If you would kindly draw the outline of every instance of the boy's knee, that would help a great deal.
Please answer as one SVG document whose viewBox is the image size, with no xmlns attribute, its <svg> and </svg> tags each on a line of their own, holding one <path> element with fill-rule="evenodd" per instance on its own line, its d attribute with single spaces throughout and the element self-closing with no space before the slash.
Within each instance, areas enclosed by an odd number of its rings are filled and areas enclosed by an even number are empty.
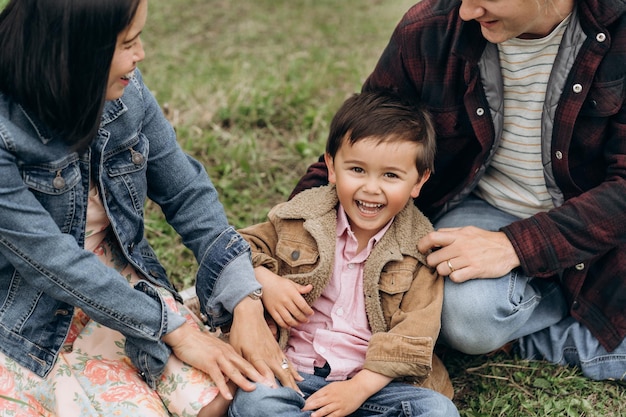
<svg viewBox="0 0 626 417">
<path fill-rule="evenodd" d="M 274 417 L 277 415 L 287 415 L 283 413 L 294 410 L 298 413 L 304 405 L 304 401 L 300 395 L 292 389 L 283 387 L 272 388 L 257 382 L 255 390 L 247 392 L 240 389 L 236 393 L 229 410 L 229 417 L 241 417 L 253 415 L 256 417 Z"/>
</svg>

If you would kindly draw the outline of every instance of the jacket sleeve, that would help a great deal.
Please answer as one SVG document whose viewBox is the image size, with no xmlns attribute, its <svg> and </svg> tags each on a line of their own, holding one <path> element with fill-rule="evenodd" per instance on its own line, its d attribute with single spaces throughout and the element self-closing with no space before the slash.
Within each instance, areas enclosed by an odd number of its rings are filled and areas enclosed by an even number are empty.
<svg viewBox="0 0 626 417">
<path fill-rule="evenodd" d="M 178 143 L 172 126 L 163 115 L 159 106 L 152 94 L 142 84 L 145 101 L 145 115 L 141 132 L 149 139 L 150 151 L 148 170 L 148 197 L 159 205 L 169 223 L 181 237 L 184 245 L 193 252 L 199 265 L 196 281 L 197 291 L 201 305 L 201 309 L 209 315 L 209 320 L 222 324 L 232 318 L 231 313 L 235 306 L 248 294 L 260 287 L 255 278 L 250 261 L 250 253 L 248 245 L 229 224 L 225 212 L 215 188 L 202 164 L 185 153 Z M 175 170 L 166 168 L 176 166 Z"/>
<path fill-rule="evenodd" d="M 400 378 L 416 383 L 421 383 L 428 377 L 432 369 L 433 351 L 440 329 L 440 320 L 443 298 L 443 278 L 423 264 L 419 264 L 408 289 L 402 297 L 399 306 L 391 316 L 388 331 L 373 333 L 367 352 L 364 368 L 393 378 Z M 385 283 L 381 282 L 382 297 L 393 297 L 399 294 L 385 291 L 395 291 L 385 289 Z"/>
</svg>

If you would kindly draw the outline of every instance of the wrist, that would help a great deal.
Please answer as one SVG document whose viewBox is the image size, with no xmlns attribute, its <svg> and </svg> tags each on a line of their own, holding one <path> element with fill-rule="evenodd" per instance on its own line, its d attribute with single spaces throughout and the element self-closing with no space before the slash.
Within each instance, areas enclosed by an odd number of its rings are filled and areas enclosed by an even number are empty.
<svg viewBox="0 0 626 417">
<path fill-rule="evenodd" d="M 235 320 L 238 315 L 246 315 L 259 313 L 261 317 L 263 314 L 263 305 L 260 296 L 257 291 L 249 294 L 245 297 L 237 304 L 233 310 L 233 316 Z"/>
</svg>

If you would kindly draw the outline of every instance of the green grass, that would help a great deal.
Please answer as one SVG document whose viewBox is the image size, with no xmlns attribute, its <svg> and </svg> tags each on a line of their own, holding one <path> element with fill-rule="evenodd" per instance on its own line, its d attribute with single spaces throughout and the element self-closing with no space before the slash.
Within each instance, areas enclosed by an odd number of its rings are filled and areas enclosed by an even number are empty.
<svg viewBox="0 0 626 417">
<path fill-rule="evenodd" d="M 183 148 L 204 163 L 218 190 L 230 221 L 236 228 L 262 221 L 270 207 L 286 198 L 306 168 L 322 152 L 329 122 L 334 112 L 346 97 L 357 90 L 373 67 L 396 23 L 413 1 L 351 0 L 150 0 L 149 20 L 143 36 L 148 58 L 141 66 L 145 77 L 176 129 Z M 502 416 L 626 416 L 626 391 L 622 383 L 589 381 L 576 369 L 559 367 L 540 362 L 527 362 L 501 354 L 492 357 L 469 356 L 449 351 L 441 355 L 450 372 L 456 392 L 455 401 L 463 417 Z M 148 204 L 147 234 L 179 289 L 193 284 L 196 263 L 154 206 Z M 0 0 L 1 8 L 7 0 Z"/>
<path fill-rule="evenodd" d="M 413 1 L 351 0 L 240 0 L 234 2 L 219 0 L 150 0 L 150 17 L 143 37 L 148 57 L 141 67 L 147 80 L 177 130 L 183 148 L 204 163 L 218 190 L 230 221 L 237 227 L 262 221 L 272 205 L 286 199 L 298 179 L 323 150 L 330 119 L 343 100 L 358 90 L 382 51 L 395 25 Z M 490 357 L 461 355 L 457 352 L 447 352 L 442 356 L 450 372 L 456 392 L 455 401 L 464 417 L 497 416 L 626 416 L 626 392 L 622 383 L 596 382 L 583 378 L 577 369 L 559 367 L 540 362 L 528 362 L 502 355 Z M 193 260 L 153 207 L 149 207 L 149 235 L 176 284 L 181 288 L 192 284 L 195 267 Z"/>
</svg>

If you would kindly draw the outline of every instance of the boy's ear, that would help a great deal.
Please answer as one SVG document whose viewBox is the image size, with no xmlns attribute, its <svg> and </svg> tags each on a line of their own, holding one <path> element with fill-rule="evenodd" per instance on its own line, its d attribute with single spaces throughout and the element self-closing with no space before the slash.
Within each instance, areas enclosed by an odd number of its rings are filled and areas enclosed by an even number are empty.
<svg viewBox="0 0 626 417">
<path fill-rule="evenodd" d="M 418 180 L 418 181 L 413 187 L 410 194 L 412 198 L 416 198 L 418 197 L 421 190 L 421 189 L 427 180 L 429 179 L 431 172 L 430 170 L 425 170 L 424 172 Z"/>
<path fill-rule="evenodd" d="M 336 182 L 336 178 L 334 166 L 334 159 L 328 153 L 324 153 L 324 158 L 328 171 L 328 179 L 330 183 L 335 184 Z"/>
</svg>

